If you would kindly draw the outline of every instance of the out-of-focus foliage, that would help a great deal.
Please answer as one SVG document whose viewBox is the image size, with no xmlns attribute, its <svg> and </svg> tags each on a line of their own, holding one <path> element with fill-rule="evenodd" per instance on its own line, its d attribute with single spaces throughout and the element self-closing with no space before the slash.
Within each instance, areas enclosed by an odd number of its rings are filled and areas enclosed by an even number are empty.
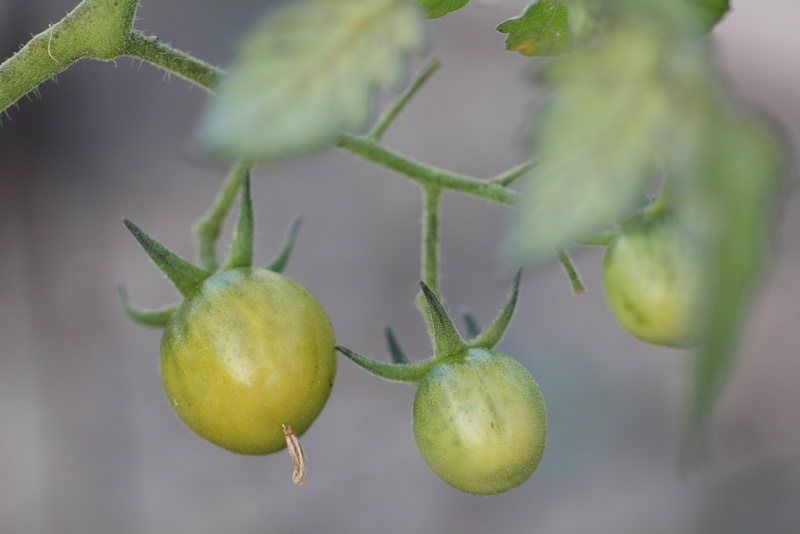
<svg viewBox="0 0 800 534">
<path fill-rule="evenodd" d="M 606 27 L 589 44 L 570 55 L 554 60 L 541 71 L 540 79 L 552 92 L 538 115 L 534 130 L 534 152 L 539 162 L 528 181 L 511 242 L 519 260 L 538 261 L 577 238 L 607 228 L 635 214 L 638 199 L 654 185 L 654 177 L 663 176 L 670 208 L 702 241 L 708 279 L 713 281 L 697 299 L 705 303 L 704 330 L 696 357 L 690 414 L 693 430 L 699 430 L 710 413 L 734 360 L 743 317 L 758 273 L 763 264 L 771 214 L 770 205 L 781 163 L 775 135 L 737 106 L 719 82 L 705 41 L 698 32 L 698 6 L 673 2 L 620 0 L 612 2 Z M 728 4 L 719 2 L 705 2 L 717 21 Z"/>
<path fill-rule="evenodd" d="M 342 130 L 353 131 L 365 128 L 372 114 L 373 92 L 380 86 L 398 87 L 405 77 L 407 53 L 422 49 L 425 41 L 420 15 L 416 7 L 406 0 L 303 0 L 290 3 L 269 17 L 243 40 L 233 67 L 219 89 L 219 98 L 213 101 L 202 126 L 201 141 L 212 150 L 230 156 L 257 160 L 272 159 L 299 154 L 322 147 L 334 141 Z"/>
<path fill-rule="evenodd" d="M 469 0 L 415 0 L 416 2 L 421 8 L 426 17 L 431 18 L 438 18 L 456 10 L 460 9 L 467 4 Z"/>
</svg>

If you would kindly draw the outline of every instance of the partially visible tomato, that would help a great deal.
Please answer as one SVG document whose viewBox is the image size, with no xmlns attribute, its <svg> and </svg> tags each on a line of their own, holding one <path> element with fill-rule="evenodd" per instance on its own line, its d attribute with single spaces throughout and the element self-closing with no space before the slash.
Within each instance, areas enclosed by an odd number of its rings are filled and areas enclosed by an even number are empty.
<svg viewBox="0 0 800 534">
<path fill-rule="evenodd" d="M 645 217 L 623 228 L 608 246 L 603 265 L 603 283 L 608 305 L 619 322 L 632 335 L 648 343 L 677 347 L 691 347 L 698 343 L 702 327 L 699 310 L 703 287 L 704 265 L 701 253 L 685 229 L 667 215 Z"/>
<path fill-rule="evenodd" d="M 267 454 L 284 448 L 286 444 L 282 425 L 290 426 L 299 436 L 306 431 L 325 405 L 332 388 L 336 367 L 334 334 L 328 316 L 313 295 L 298 283 L 283 275 L 264 269 L 238 268 L 217 273 L 205 280 L 197 292 L 185 300 L 167 323 L 161 343 L 160 368 L 165 392 L 172 407 L 187 426 L 208 441 L 235 452 L 245 454 Z"/>
<path fill-rule="evenodd" d="M 546 427 L 545 407 L 538 385 L 522 365 L 502 353 L 482 348 L 470 348 L 461 353 L 438 360 L 420 381 L 413 406 L 413 424 L 416 443 L 423 458 L 433 471 L 447 483 L 465 492 L 486 495 L 501 493 L 517 486 L 529 478 L 538 466 L 545 447 Z"/>
</svg>

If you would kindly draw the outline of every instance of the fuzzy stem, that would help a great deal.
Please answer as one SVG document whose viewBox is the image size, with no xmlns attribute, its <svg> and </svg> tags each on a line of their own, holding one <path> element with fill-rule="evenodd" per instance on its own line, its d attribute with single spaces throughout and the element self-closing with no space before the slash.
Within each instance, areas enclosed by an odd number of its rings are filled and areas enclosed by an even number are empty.
<svg viewBox="0 0 800 534">
<path fill-rule="evenodd" d="M 574 294 L 578 295 L 583 293 L 585 291 L 585 287 L 582 282 L 576 268 L 567 252 L 563 248 L 559 248 L 556 252 L 559 260 L 567 275 L 572 287 Z"/>
<path fill-rule="evenodd" d="M 167 71 L 177 75 L 194 84 L 214 93 L 217 85 L 224 73 L 222 69 L 218 68 L 158 40 L 147 36 L 134 30 L 130 35 L 123 55 L 143 60 Z"/>
<path fill-rule="evenodd" d="M 532 160 L 523 163 L 490 179 L 490 183 L 495 183 L 502 186 L 507 186 L 526 174 L 535 167 L 536 162 Z"/>
<path fill-rule="evenodd" d="M 439 265 L 439 221 L 440 201 L 442 190 L 437 187 L 423 187 L 423 210 L 422 233 L 422 247 L 421 278 L 434 292 L 439 293 L 438 287 Z"/>
<path fill-rule="evenodd" d="M 243 180 L 240 211 L 230 250 L 228 256 L 220 268 L 221 271 L 236 268 L 252 266 L 254 242 L 254 219 L 251 195 L 249 169 L 244 172 Z"/>
<path fill-rule="evenodd" d="M 365 136 L 376 141 L 380 141 L 383 135 L 411 99 L 435 72 L 440 68 L 441 64 L 438 60 L 434 59 L 429 62 L 427 66 L 393 104 L 387 108 L 378 120 L 373 129 Z"/>
<path fill-rule="evenodd" d="M 32 38 L 26 45 L 0 65 L 0 111 L 4 110 L 46 80 L 63 71 L 76 61 L 86 58 L 108 61 L 123 55 L 138 7 L 138 0 L 84 0 L 58 22 Z"/>
<path fill-rule="evenodd" d="M 336 146 L 377 164 L 393 170 L 407 177 L 423 186 L 432 186 L 455 191 L 487 200 L 493 202 L 510 206 L 517 205 L 520 194 L 495 183 L 464 175 L 453 173 L 425 164 L 393 151 L 381 144 L 368 138 L 351 134 L 344 133 Z"/>
<path fill-rule="evenodd" d="M 230 172 L 208 211 L 196 221 L 193 227 L 193 232 L 197 258 L 202 267 L 214 272 L 218 266 L 216 248 L 216 242 L 221 233 L 223 223 L 233 204 L 245 175 L 250 168 L 245 162 L 239 162 Z"/>
</svg>

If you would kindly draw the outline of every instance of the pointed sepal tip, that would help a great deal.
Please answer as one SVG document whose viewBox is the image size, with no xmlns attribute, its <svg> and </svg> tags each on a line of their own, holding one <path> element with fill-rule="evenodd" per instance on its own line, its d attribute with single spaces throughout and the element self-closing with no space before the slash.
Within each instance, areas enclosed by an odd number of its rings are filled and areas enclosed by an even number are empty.
<svg viewBox="0 0 800 534">
<path fill-rule="evenodd" d="M 441 302 L 434 292 L 424 282 L 420 281 L 420 285 L 424 296 L 426 300 L 426 318 L 434 349 L 434 358 L 444 358 L 461 352 L 467 348 L 467 345 L 461 337 L 456 328 L 452 320 L 442 305 Z"/>
</svg>

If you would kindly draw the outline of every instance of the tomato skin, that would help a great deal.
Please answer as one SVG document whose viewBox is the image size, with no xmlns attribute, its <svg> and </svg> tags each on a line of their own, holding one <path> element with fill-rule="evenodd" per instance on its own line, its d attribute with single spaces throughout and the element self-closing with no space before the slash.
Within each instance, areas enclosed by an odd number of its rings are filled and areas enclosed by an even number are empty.
<svg viewBox="0 0 800 534">
<path fill-rule="evenodd" d="M 544 403 L 538 385 L 523 366 L 504 354 L 489 349 L 471 348 L 460 354 L 447 357 L 436 363 L 420 382 L 415 398 L 413 412 L 414 435 L 420 454 L 433 471 L 447 483 L 465 492 L 483 495 L 502 493 L 524 482 L 536 469 L 544 452 L 546 433 L 546 416 Z"/>
<path fill-rule="evenodd" d="M 283 449 L 286 445 L 282 425 L 289 425 L 299 436 L 308 428 L 325 405 L 333 385 L 336 367 L 334 334 L 328 317 L 319 303 L 303 286 L 283 275 L 264 269 L 240 268 L 214 274 L 203 283 L 198 292 L 185 301 L 167 323 L 162 340 L 160 355 L 160 369 L 166 395 L 175 412 L 189 428 L 208 441 L 234 452 L 245 454 L 266 454 Z"/>
<path fill-rule="evenodd" d="M 609 245 L 603 262 L 603 284 L 608 305 L 619 322 L 630 334 L 644 341 L 655 344 L 682 348 L 696 346 L 702 329 L 698 309 L 703 287 L 703 267 L 702 256 L 684 229 L 667 216 L 652 216 L 643 218 L 622 229 Z"/>
</svg>

